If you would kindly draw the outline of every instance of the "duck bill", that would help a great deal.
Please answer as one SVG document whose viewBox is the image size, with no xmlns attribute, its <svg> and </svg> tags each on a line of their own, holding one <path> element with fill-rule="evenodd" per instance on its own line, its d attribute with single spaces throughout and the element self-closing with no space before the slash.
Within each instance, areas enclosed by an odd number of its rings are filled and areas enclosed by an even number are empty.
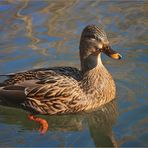
<svg viewBox="0 0 148 148">
<path fill-rule="evenodd" d="M 103 52 L 108 56 L 114 59 L 118 59 L 118 60 L 122 58 L 122 56 L 111 48 L 112 47 L 108 47 L 106 50 L 105 48 Z"/>
</svg>

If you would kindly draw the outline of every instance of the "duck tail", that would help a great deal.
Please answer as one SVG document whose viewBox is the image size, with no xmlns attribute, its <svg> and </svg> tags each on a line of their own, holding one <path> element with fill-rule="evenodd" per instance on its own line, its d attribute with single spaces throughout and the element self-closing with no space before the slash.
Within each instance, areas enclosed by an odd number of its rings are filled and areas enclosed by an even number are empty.
<svg viewBox="0 0 148 148">
<path fill-rule="evenodd" d="M 15 75 L 13 74 L 0 74 L 0 87 L 4 87 L 5 85 L 6 80 L 11 78 Z"/>
<path fill-rule="evenodd" d="M 1 76 L 4 77 L 12 77 L 16 74 L 0 74 L 0 78 Z"/>
<path fill-rule="evenodd" d="M 3 87 L 3 83 L 0 83 L 0 87 Z"/>
</svg>

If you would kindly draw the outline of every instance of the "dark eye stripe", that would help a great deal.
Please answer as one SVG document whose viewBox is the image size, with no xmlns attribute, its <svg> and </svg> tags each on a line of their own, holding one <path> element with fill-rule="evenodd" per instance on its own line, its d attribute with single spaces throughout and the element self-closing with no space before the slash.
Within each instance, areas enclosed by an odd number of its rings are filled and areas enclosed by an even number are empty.
<svg viewBox="0 0 148 148">
<path fill-rule="evenodd" d="M 92 38 L 96 39 L 97 38 L 93 35 L 88 35 L 84 37 L 88 38 Z"/>
</svg>

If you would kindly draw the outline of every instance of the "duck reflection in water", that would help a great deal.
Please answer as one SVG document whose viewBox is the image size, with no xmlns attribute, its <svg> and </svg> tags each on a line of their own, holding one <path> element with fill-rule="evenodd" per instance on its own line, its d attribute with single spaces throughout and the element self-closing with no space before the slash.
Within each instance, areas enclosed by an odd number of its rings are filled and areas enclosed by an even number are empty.
<svg viewBox="0 0 148 148">
<path fill-rule="evenodd" d="M 82 113 L 66 115 L 58 116 L 60 115 L 50 116 L 44 116 L 45 120 L 46 119 L 50 126 L 49 127 L 49 131 L 51 131 L 46 133 L 54 137 L 58 137 L 57 140 L 59 140 L 58 143 L 68 143 L 64 141 L 63 135 L 67 133 L 68 134 L 72 132 L 75 135 L 74 133 L 81 135 L 81 137 L 73 138 L 75 140 L 69 141 L 69 142 L 71 146 L 74 146 L 79 140 L 79 138 L 83 138 L 86 134 L 84 135 L 80 133 L 82 133 L 88 130 L 89 130 L 90 134 L 91 137 L 94 142 L 95 146 L 100 147 L 118 147 L 118 145 L 115 138 L 113 133 L 112 128 L 116 121 L 118 114 L 118 110 L 116 102 L 116 100 L 114 100 L 109 103 L 101 107 L 96 111 L 87 113 Z M 28 130 L 32 131 L 33 130 L 35 126 L 37 129 L 37 125 L 33 123 L 31 124 L 27 119 L 26 121 L 26 116 L 27 112 L 18 110 L 13 108 L 3 107 L 2 114 L 3 114 L 3 118 L 2 122 L 9 124 L 13 124 L 18 125 L 21 129 L 19 130 Z M 8 118 L 11 114 L 12 118 Z M 39 115 L 39 117 L 44 117 L 41 115 Z M 12 115 L 14 111 L 15 113 L 16 114 Z M 16 117 L 18 121 L 17 123 L 16 121 Z"/>
</svg>

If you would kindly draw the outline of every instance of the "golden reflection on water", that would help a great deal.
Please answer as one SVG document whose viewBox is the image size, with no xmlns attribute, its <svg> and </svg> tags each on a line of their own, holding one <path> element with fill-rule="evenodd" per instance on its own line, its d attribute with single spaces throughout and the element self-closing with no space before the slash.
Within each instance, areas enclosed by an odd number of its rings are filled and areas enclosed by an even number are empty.
<svg viewBox="0 0 148 148">
<path fill-rule="evenodd" d="M 25 28 L 27 37 L 31 39 L 31 42 L 30 47 L 34 50 L 40 49 L 41 48 L 37 47 L 37 43 L 40 42 L 40 41 L 41 40 L 36 37 L 35 36 L 33 31 L 33 27 L 34 27 L 32 22 L 32 18 L 31 15 L 22 15 L 21 12 L 22 11 L 27 8 L 29 1 L 30 0 L 23 0 L 21 3 L 23 4 L 19 6 L 21 7 L 18 7 L 18 9 L 15 15 L 16 19 L 18 19 L 23 20 L 25 24 Z"/>
<path fill-rule="evenodd" d="M 59 29 L 59 31 L 57 31 L 57 22 L 58 18 L 62 18 L 64 20 L 66 19 L 67 15 L 63 10 L 67 10 L 66 11 L 72 7 L 76 2 L 76 0 L 72 0 L 68 1 L 66 0 L 62 0 L 62 1 L 55 2 L 57 1 L 52 1 L 52 3 L 48 2 L 50 3 L 44 8 L 39 11 L 39 13 L 44 14 L 48 14 L 47 20 L 43 26 L 47 28 L 47 34 L 48 36 L 57 37 L 62 37 L 62 40 L 57 42 L 54 43 L 56 44 L 52 44 L 52 46 L 56 46 L 57 52 L 59 52 L 61 51 L 61 47 L 64 49 L 62 50 L 67 50 L 64 48 L 64 43 L 68 41 L 69 40 L 68 36 L 71 35 L 68 30 L 65 30 L 67 28 L 63 28 L 64 30 L 64 33 L 61 33 Z M 29 5 L 30 0 L 25 0 L 21 2 L 19 3 L 21 3 L 20 7 L 17 8 L 17 11 L 15 15 L 16 18 L 14 19 L 19 19 L 24 21 L 25 25 L 25 28 L 27 37 L 31 39 L 31 43 L 28 45 L 34 50 L 40 50 L 40 52 L 44 55 L 48 54 L 46 52 L 47 49 L 40 48 L 38 45 L 38 44 L 40 41 L 40 39 L 35 36 L 35 33 L 33 29 L 34 29 L 34 25 L 32 21 L 32 17 L 31 15 L 27 15 L 21 14 L 23 10 L 27 8 Z M 53 14 L 55 15 L 52 15 Z"/>
</svg>

